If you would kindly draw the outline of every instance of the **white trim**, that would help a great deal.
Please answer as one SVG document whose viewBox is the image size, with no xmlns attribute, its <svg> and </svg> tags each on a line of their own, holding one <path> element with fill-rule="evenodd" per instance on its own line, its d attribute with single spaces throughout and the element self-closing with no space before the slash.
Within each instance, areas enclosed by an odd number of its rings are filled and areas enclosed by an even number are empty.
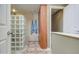
<svg viewBox="0 0 79 59">
<path fill-rule="evenodd" d="M 79 39 L 79 34 L 73 34 L 69 33 L 57 32 L 51 32 L 51 34 L 54 33 L 52 34 L 57 34 L 63 36 L 72 38 Z"/>
<path fill-rule="evenodd" d="M 64 9 L 66 7 L 62 6 L 49 6 L 48 4 L 48 8 L 49 16 L 48 20 L 50 21 L 50 33 L 49 31 L 50 37 L 50 50 L 51 48 L 51 9 Z"/>
<path fill-rule="evenodd" d="M 50 16 L 50 49 L 51 47 L 51 8 L 49 6 L 50 14 L 49 12 Z"/>
<path fill-rule="evenodd" d="M 50 8 L 53 9 L 51 8 L 56 9 L 64 9 L 64 6 L 49 6 L 49 8 Z"/>
<path fill-rule="evenodd" d="M 9 4 L 7 8 L 8 8 L 8 11 L 7 11 L 9 15 L 9 18 L 7 20 L 7 29 L 8 27 L 7 31 L 12 31 L 10 30 L 11 26 L 10 28 L 11 22 L 10 23 L 11 17 L 11 4 Z M 11 35 L 7 35 L 7 46 L 8 48 L 7 51 L 8 49 L 7 53 L 10 54 L 11 54 Z"/>
</svg>

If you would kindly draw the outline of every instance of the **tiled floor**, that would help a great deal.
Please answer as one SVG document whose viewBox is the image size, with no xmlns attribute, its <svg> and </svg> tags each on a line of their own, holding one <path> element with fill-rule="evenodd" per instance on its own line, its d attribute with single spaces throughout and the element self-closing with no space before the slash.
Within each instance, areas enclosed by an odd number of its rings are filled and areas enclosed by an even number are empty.
<svg viewBox="0 0 79 59">
<path fill-rule="evenodd" d="M 48 49 L 41 49 L 38 43 L 39 42 L 29 42 L 28 47 L 21 52 L 24 54 L 50 54 L 51 50 L 50 52 L 50 49 L 46 48 Z"/>
<path fill-rule="evenodd" d="M 32 34 L 32 36 L 31 34 L 26 42 L 28 43 L 26 45 L 28 46 L 25 48 L 20 52 L 18 53 L 29 54 L 47 54 L 51 52 L 50 48 L 45 49 L 41 49 L 39 45 L 39 44 L 38 40 L 39 42 L 38 37 L 36 34 Z"/>
</svg>

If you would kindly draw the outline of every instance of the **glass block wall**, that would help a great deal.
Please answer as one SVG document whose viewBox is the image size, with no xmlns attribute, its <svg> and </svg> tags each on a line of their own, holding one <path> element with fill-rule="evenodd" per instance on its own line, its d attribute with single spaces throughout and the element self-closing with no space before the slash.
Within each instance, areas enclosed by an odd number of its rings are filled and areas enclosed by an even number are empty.
<svg viewBox="0 0 79 59">
<path fill-rule="evenodd" d="M 15 53 L 23 48 L 24 44 L 23 45 L 24 39 L 24 16 L 22 15 L 12 15 L 11 22 L 11 31 L 13 34 L 11 36 L 11 53 Z"/>
</svg>

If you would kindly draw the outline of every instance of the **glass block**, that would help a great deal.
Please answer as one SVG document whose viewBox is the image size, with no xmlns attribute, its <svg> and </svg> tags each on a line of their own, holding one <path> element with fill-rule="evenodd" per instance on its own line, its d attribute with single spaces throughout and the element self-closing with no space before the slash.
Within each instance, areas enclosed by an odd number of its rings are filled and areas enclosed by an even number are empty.
<svg viewBox="0 0 79 59">
<path fill-rule="evenodd" d="M 19 29 L 16 29 L 16 33 L 19 33 Z"/>
<path fill-rule="evenodd" d="M 11 38 L 11 41 L 14 42 L 15 42 L 15 38 Z"/>
<path fill-rule="evenodd" d="M 22 29 L 19 29 L 19 32 L 22 33 Z"/>
<path fill-rule="evenodd" d="M 11 32 L 14 33 L 15 33 L 15 29 L 11 29 Z"/>
<path fill-rule="evenodd" d="M 19 28 L 19 25 L 16 25 L 16 28 Z"/>
<path fill-rule="evenodd" d="M 21 25 L 24 24 L 24 20 L 21 20 L 19 21 Z"/>
<path fill-rule="evenodd" d="M 19 20 L 17 18 L 16 23 L 17 24 L 19 24 Z"/>
<path fill-rule="evenodd" d="M 18 47 L 16 47 L 16 50 L 20 50 L 20 48 Z"/>
<path fill-rule="evenodd" d="M 20 43 L 16 43 L 16 46 L 20 46 Z"/>
<path fill-rule="evenodd" d="M 21 19 L 24 20 L 24 16 L 21 16 Z"/>
<path fill-rule="evenodd" d="M 21 47 L 23 45 L 21 42 Z"/>
<path fill-rule="evenodd" d="M 11 24 L 15 24 L 15 20 L 11 20 Z"/>
<path fill-rule="evenodd" d="M 11 19 L 15 19 L 15 16 L 12 16 Z"/>
<path fill-rule="evenodd" d="M 21 20 L 25 18 L 23 16 L 19 16 L 20 21 Z"/>
<path fill-rule="evenodd" d="M 15 50 L 15 47 L 11 47 L 11 50 Z"/>
<path fill-rule="evenodd" d="M 24 32 L 24 29 L 22 29 L 22 32 Z"/>
<path fill-rule="evenodd" d="M 22 25 L 19 25 L 20 30 L 22 27 Z"/>
<path fill-rule="evenodd" d="M 15 37 L 15 34 L 12 34 L 11 37 Z"/>
<path fill-rule="evenodd" d="M 24 31 L 22 34 L 23 35 L 25 35 Z"/>
<path fill-rule="evenodd" d="M 19 25 L 20 30 L 21 29 L 24 29 L 24 25 Z"/>
<path fill-rule="evenodd" d="M 21 24 L 24 25 L 24 23 Z"/>
<path fill-rule="evenodd" d="M 22 25 L 22 20 L 19 20 L 19 25 Z"/>
<path fill-rule="evenodd" d="M 22 42 L 22 37 L 21 40 Z"/>
<path fill-rule="evenodd" d="M 16 42 L 19 42 L 20 40 L 20 38 L 16 38 Z"/>
<path fill-rule="evenodd" d="M 19 34 L 20 37 L 22 37 L 22 34 Z"/>
<path fill-rule="evenodd" d="M 11 46 L 15 46 L 15 43 L 11 43 Z"/>
<path fill-rule="evenodd" d="M 19 16 L 16 16 L 16 19 L 19 19 Z"/>
<path fill-rule="evenodd" d="M 11 28 L 15 28 L 15 25 L 11 25 Z"/>
<path fill-rule="evenodd" d="M 16 34 L 16 37 L 19 37 L 19 34 Z"/>
<path fill-rule="evenodd" d="M 17 51 L 15 50 L 20 50 L 23 45 L 22 42 L 23 44 L 23 40 L 22 39 L 24 38 L 22 38 L 24 35 L 24 16 L 19 16 L 17 15 L 16 17 L 16 15 L 12 17 L 11 24 L 11 32 L 13 32 L 15 34 L 10 36 L 13 37 L 11 39 L 11 43 L 12 41 L 11 46 L 11 52 L 14 53 Z M 15 52 L 12 52 L 13 51 Z"/>
<path fill-rule="evenodd" d="M 14 52 L 16 51 L 11 51 L 12 54 L 16 53 Z"/>
</svg>

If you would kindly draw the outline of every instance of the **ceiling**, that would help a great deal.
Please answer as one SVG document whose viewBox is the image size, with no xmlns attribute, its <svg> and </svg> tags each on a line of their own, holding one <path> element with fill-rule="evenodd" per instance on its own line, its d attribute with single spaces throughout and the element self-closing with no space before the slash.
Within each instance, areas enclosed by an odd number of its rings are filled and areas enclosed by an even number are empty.
<svg viewBox="0 0 79 59">
<path fill-rule="evenodd" d="M 11 8 L 12 6 L 12 9 L 16 9 L 18 13 L 19 12 L 25 13 L 32 12 L 38 12 L 39 8 L 40 5 L 38 4 L 12 4 Z"/>
<path fill-rule="evenodd" d="M 52 15 L 58 11 L 60 9 L 52 9 L 51 12 Z"/>
<path fill-rule="evenodd" d="M 67 6 L 69 4 L 49 4 L 49 6 Z"/>
<path fill-rule="evenodd" d="M 66 4 L 51 4 L 51 6 L 60 6 L 64 7 L 68 5 Z M 51 14 L 53 14 L 60 10 L 61 9 L 52 9 L 51 12 Z"/>
<path fill-rule="evenodd" d="M 16 9 L 17 12 L 27 13 L 30 12 L 38 12 L 39 10 L 39 8 L 40 4 L 12 4 L 11 8 L 12 6 L 12 9 Z M 49 4 L 49 6 L 66 6 L 68 4 Z M 59 10 L 57 9 L 52 9 L 52 14 L 53 14 Z"/>
</svg>

